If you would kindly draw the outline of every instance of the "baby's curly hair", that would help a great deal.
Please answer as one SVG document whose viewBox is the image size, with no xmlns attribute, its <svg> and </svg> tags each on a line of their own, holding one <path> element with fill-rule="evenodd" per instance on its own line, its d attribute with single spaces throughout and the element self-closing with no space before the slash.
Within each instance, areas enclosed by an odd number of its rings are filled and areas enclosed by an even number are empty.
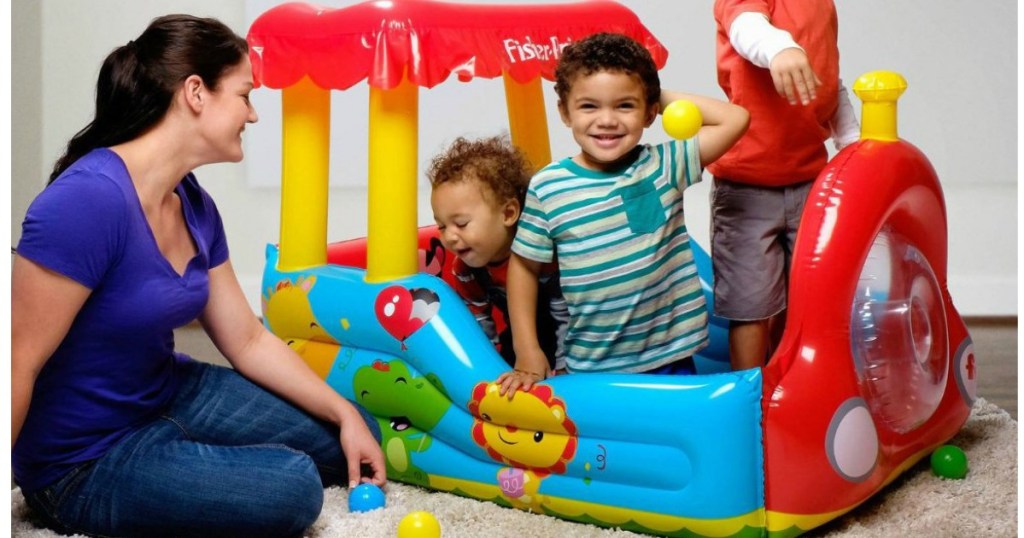
<svg viewBox="0 0 1024 538">
<path fill-rule="evenodd" d="M 492 137 L 474 140 L 459 137 L 442 153 L 434 157 L 427 172 L 427 176 L 433 188 L 446 183 L 474 178 L 489 188 L 495 200 L 500 203 L 510 199 L 518 200 L 521 208 L 525 202 L 526 192 L 532 173 L 532 168 L 528 160 L 520 150 L 511 144 L 507 136 L 501 135 Z"/>
<path fill-rule="evenodd" d="M 598 33 L 566 46 L 563 50 L 555 72 L 555 88 L 560 104 L 566 103 L 572 84 L 577 77 L 590 75 L 602 71 L 618 72 L 637 76 L 644 87 L 647 105 L 659 102 L 661 92 L 660 81 L 656 65 L 649 51 L 639 43 L 625 35 L 609 33 Z"/>
</svg>

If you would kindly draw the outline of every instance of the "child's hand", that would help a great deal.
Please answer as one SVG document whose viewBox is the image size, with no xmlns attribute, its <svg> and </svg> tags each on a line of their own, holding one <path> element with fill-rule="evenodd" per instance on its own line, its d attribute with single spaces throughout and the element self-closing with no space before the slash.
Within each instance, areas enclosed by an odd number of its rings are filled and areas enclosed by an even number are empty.
<svg viewBox="0 0 1024 538">
<path fill-rule="evenodd" d="M 543 380 L 549 375 L 546 366 L 543 372 L 537 372 L 529 370 L 525 368 L 517 368 L 511 371 L 501 374 L 497 380 L 500 385 L 499 395 L 506 395 L 510 401 L 517 390 L 529 391 L 535 383 Z"/>
<path fill-rule="evenodd" d="M 507 395 L 508 399 L 512 400 L 515 392 L 518 390 L 529 391 L 536 382 L 543 380 L 545 376 L 539 373 L 528 372 L 520 370 L 514 370 L 502 374 L 497 381 L 501 386 L 499 393 L 501 395 Z"/>
<path fill-rule="evenodd" d="M 776 89 L 780 96 L 785 97 L 791 105 L 797 104 L 797 97 L 802 105 L 806 105 L 812 100 L 816 98 L 816 88 L 822 84 L 812 68 L 805 52 L 798 48 L 791 47 L 782 50 L 772 58 L 769 68 Z"/>
</svg>

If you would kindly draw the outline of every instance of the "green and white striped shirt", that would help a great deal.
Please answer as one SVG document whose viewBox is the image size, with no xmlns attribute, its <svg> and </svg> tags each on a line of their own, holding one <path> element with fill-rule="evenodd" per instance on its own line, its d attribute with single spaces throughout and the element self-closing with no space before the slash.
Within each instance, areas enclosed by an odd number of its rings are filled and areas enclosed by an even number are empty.
<svg viewBox="0 0 1024 538">
<path fill-rule="evenodd" d="M 688 140 L 638 146 L 636 161 L 620 171 L 608 173 L 588 170 L 567 159 L 548 165 L 532 178 L 513 247 L 515 254 L 544 263 L 557 258 L 562 289 L 568 304 L 570 319 L 565 345 L 567 366 L 573 372 L 644 372 L 690 356 L 707 344 L 707 311 L 684 220 L 683 189 L 701 180 L 701 170 L 696 136 Z"/>
</svg>

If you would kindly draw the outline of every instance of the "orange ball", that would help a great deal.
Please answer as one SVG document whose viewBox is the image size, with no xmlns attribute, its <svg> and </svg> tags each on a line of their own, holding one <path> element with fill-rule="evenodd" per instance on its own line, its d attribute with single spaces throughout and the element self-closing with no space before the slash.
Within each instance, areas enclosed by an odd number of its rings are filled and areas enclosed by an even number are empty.
<svg viewBox="0 0 1024 538">
<path fill-rule="evenodd" d="M 662 113 L 662 119 L 663 127 L 667 134 L 676 139 L 682 140 L 691 138 L 696 135 L 703 124 L 703 120 L 702 115 L 699 109 L 692 101 L 681 99 L 672 102 L 666 107 Z"/>
</svg>

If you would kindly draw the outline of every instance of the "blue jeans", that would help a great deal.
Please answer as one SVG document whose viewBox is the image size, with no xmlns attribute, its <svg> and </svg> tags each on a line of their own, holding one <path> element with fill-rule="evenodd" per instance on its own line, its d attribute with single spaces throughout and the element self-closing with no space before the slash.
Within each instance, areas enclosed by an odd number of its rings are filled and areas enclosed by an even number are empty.
<svg viewBox="0 0 1024 538">
<path fill-rule="evenodd" d="M 182 388 L 161 416 L 125 438 L 102 457 L 75 468 L 56 483 L 40 491 L 25 494 L 27 503 L 47 524 L 60 532 L 107 536 L 290 536 L 299 534 L 316 520 L 322 508 L 324 485 L 347 482 L 347 464 L 341 450 L 338 427 L 313 418 L 242 377 L 232 369 L 190 361 Z M 380 433 L 376 421 L 365 410 L 356 406 L 379 441 Z"/>
</svg>

